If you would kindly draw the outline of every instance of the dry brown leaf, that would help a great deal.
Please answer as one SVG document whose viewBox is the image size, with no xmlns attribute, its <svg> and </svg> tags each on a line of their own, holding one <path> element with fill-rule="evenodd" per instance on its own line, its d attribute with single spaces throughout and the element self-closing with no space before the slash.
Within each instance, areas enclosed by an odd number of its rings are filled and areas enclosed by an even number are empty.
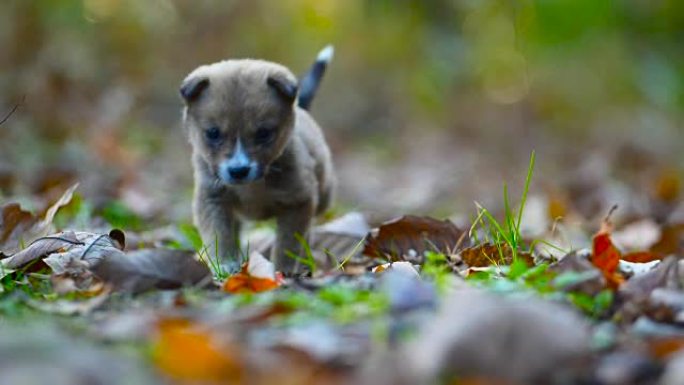
<svg viewBox="0 0 684 385">
<path fill-rule="evenodd" d="M 22 234 L 34 225 L 37 220 L 35 216 L 29 212 L 21 209 L 20 205 L 16 203 L 11 203 L 2 207 L 2 213 L 0 219 L 0 250 L 1 250 L 9 254 L 18 244 Z"/>
<path fill-rule="evenodd" d="M 655 198 L 665 202 L 674 202 L 680 196 L 681 188 L 681 180 L 679 171 L 671 168 L 669 169 L 662 170 L 655 181 L 653 192 Z"/>
<path fill-rule="evenodd" d="M 49 233 L 51 229 L 53 219 L 59 209 L 70 202 L 78 185 L 78 183 L 67 189 L 57 201 L 50 205 L 44 210 L 42 215 L 34 215 L 22 209 L 18 204 L 12 203 L 3 206 L 2 211 L 2 218 L 0 218 L 0 252 L 6 255 L 11 255 L 17 252 L 23 243 L 29 243 L 34 240 Z"/>
<path fill-rule="evenodd" d="M 183 286 L 208 284 L 211 280 L 211 273 L 207 266 L 194 258 L 194 253 L 190 251 L 166 249 L 140 249 L 129 253 L 117 252 L 107 253 L 100 261 L 91 266 L 90 270 L 107 284 L 111 284 L 118 291 L 137 293 L 152 289 L 175 289 Z"/>
<path fill-rule="evenodd" d="M 467 241 L 465 232 L 457 227 L 449 220 L 442 221 L 432 218 L 407 215 L 383 224 L 377 229 L 377 233 L 373 233 L 367 238 L 363 254 L 373 257 L 384 258 L 394 261 L 417 258 L 420 262 L 425 251 L 434 251 L 449 254 L 455 253 L 459 248 L 464 246 Z"/>
<path fill-rule="evenodd" d="M 210 282 L 211 274 L 206 265 L 196 260 L 193 252 L 167 249 L 141 249 L 126 254 L 120 248 L 125 244 L 123 233 L 117 230 L 109 232 L 119 239 L 113 239 L 110 235 L 85 232 L 72 232 L 60 233 L 39 239 L 22 251 L 2 261 L 3 268 L 10 269 L 24 268 L 35 261 L 42 261 L 39 267 L 49 266 L 59 283 L 63 283 L 65 290 L 71 284 L 80 291 L 92 292 L 100 282 L 111 285 L 115 290 L 136 293 L 154 288 L 161 289 L 169 289 Z M 68 284 L 65 279 L 73 281 Z"/>
<path fill-rule="evenodd" d="M 462 260 L 470 267 L 485 267 L 495 265 L 510 265 L 513 261 L 513 252 L 508 244 L 496 245 L 490 243 L 486 243 L 480 245 L 462 250 L 460 253 Z M 534 264 L 532 255 L 528 253 L 518 253 L 517 257 L 525 262 L 529 266 L 533 266 Z"/>
<path fill-rule="evenodd" d="M 663 227 L 661 236 L 657 243 L 651 247 L 650 251 L 663 255 L 669 255 L 678 253 L 683 250 L 684 242 L 684 224 L 674 224 Z"/>
<path fill-rule="evenodd" d="M 54 234 L 50 236 L 40 238 L 36 240 L 26 248 L 8 258 L 2 260 L 2 264 L 5 268 L 14 269 L 22 268 L 33 262 L 44 258 L 52 253 L 63 252 L 76 246 L 83 246 L 85 243 L 77 237 L 76 233 L 72 232 Z"/>
</svg>

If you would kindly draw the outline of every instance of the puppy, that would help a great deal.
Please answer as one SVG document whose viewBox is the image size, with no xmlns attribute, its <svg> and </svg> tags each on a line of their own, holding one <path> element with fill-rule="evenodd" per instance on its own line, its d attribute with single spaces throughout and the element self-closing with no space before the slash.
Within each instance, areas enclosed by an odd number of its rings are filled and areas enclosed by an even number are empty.
<svg viewBox="0 0 684 385">
<path fill-rule="evenodd" d="M 181 86 L 180 93 L 184 101 L 183 122 L 193 149 L 192 158 L 195 185 L 193 207 L 194 222 L 210 252 L 231 272 L 239 270 L 241 264 L 239 239 L 241 222 L 245 219 L 261 220 L 275 217 L 277 224 L 277 235 L 271 258 L 277 269 L 287 274 L 299 273 L 299 263 L 290 255 L 304 256 L 301 239 L 307 240 L 313 217 L 325 211 L 331 203 L 335 183 L 331 155 L 322 131 L 307 111 L 333 53 L 332 47 L 328 46 L 321 51 L 313 65 L 298 84 L 297 79 L 286 67 L 275 63 L 250 59 L 228 60 L 198 67 L 186 77 Z"/>
</svg>

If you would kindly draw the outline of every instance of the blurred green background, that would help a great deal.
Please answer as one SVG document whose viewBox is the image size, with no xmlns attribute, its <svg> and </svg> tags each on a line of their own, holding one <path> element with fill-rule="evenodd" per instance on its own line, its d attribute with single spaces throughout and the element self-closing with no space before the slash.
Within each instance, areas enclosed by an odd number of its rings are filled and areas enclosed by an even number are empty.
<svg viewBox="0 0 684 385">
<path fill-rule="evenodd" d="M 549 189 L 560 187 L 579 172 L 639 184 L 666 167 L 680 168 L 682 162 L 684 89 L 684 3 L 680 0 L 427 0 L 290 0 L 266 1 L 184 0 L 3 0 L 0 4 L 0 116 L 23 100 L 17 112 L 0 129 L 0 189 L 5 196 L 39 192 L 72 180 L 82 180 L 81 192 L 97 206 L 116 198 L 143 217 L 188 220 L 192 182 L 188 146 L 179 123 L 181 106 L 177 89 L 182 78 L 196 66 L 226 58 L 255 57 L 279 62 L 302 74 L 323 45 L 334 43 L 336 55 L 312 109 L 323 127 L 333 149 L 340 176 L 339 210 L 360 209 L 389 215 L 408 212 L 449 214 L 471 210 L 473 200 L 500 202 L 502 180 L 521 185 L 531 150 L 537 150 L 537 180 Z"/>
</svg>

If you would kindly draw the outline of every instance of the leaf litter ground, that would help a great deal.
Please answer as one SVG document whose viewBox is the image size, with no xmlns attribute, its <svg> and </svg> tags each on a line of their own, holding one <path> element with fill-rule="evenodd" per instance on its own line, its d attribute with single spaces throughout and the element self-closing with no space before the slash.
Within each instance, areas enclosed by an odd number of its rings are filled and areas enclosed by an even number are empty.
<svg viewBox="0 0 684 385">
<path fill-rule="evenodd" d="M 285 278 L 267 260 L 273 237 L 270 228 L 257 228 L 245 234 L 246 249 L 242 271 L 230 276 L 221 271 L 191 226 L 181 225 L 142 231 L 112 229 L 111 224 L 142 226 L 123 206 L 92 215 L 74 185 L 55 195 L 42 210 L 29 211 L 12 202 L 3 205 L 0 221 L 0 312 L 3 322 L 0 331 L 0 383 L 39 381 L 47 375 L 57 383 L 156 383 L 421 384 L 427 383 L 530 384 L 536 383 L 677 384 L 684 382 L 684 278 L 680 263 L 684 221 L 677 221 L 679 186 L 671 175 L 658 182 L 650 198 L 652 213 L 637 213 L 628 208 L 582 216 L 582 201 L 563 195 L 530 191 L 533 157 L 520 201 L 511 203 L 505 188 L 502 209 L 493 212 L 479 205 L 468 221 L 407 215 L 372 224 L 363 213 L 349 213 L 316 227 L 305 255 L 296 257 L 311 268 L 311 275 Z"/>
</svg>

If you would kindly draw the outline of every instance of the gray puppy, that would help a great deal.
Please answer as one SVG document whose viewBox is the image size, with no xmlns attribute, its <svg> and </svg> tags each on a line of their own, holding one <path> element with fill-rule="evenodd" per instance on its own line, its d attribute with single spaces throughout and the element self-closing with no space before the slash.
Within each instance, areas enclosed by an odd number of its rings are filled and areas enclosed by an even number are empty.
<svg viewBox="0 0 684 385">
<path fill-rule="evenodd" d="M 331 202 L 335 182 L 331 155 L 322 131 L 307 111 L 333 53 L 330 45 L 320 52 L 316 61 L 298 84 L 296 77 L 284 66 L 271 62 L 250 59 L 228 60 L 199 67 L 189 74 L 179 90 L 185 103 L 183 122 L 193 149 L 192 159 L 195 183 L 193 210 L 194 220 L 207 247 L 232 273 L 240 268 L 239 247 L 240 223 L 244 218 L 259 220 L 276 217 L 278 229 L 272 259 L 277 269 L 285 273 L 297 273 L 300 265 L 287 253 L 302 256 L 302 244 L 298 237 L 307 240 L 313 217 L 327 209 Z"/>
</svg>

